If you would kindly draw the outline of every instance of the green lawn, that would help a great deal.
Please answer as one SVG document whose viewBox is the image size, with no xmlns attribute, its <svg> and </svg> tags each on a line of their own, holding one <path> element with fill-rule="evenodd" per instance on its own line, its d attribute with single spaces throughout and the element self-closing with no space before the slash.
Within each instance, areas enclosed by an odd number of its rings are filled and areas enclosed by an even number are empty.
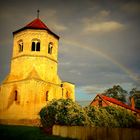
<svg viewBox="0 0 140 140">
<path fill-rule="evenodd" d="M 72 140 L 68 138 L 64 138 L 50 135 L 48 135 L 41 131 L 40 128 L 37 127 L 23 126 L 4 125 L 0 125 L 0 139 L 3 140 Z"/>
</svg>

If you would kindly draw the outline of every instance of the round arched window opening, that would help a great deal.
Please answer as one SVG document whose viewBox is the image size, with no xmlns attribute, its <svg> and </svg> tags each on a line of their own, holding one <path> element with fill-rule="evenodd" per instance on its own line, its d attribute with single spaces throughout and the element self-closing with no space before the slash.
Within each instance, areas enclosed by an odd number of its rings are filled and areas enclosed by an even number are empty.
<svg viewBox="0 0 140 140">
<path fill-rule="evenodd" d="M 51 41 L 48 45 L 48 54 L 52 54 L 53 48 L 53 43 Z"/>
<path fill-rule="evenodd" d="M 32 42 L 31 50 L 34 51 L 40 51 L 40 40 L 36 39 L 33 39 Z"/>
<path fill-rule="evenodd" d="M 21 52 L 23 51 L 23 42 L 24 41 L 20 40 L 18 42 L 18 51 Z"/>
</svg>

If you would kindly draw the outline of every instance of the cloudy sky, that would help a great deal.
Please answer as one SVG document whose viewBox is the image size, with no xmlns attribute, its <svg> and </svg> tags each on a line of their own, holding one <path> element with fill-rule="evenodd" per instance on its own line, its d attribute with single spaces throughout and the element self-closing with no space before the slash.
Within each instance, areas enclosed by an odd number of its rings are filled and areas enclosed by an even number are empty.
<svg viewBox="0 0 140 140">
<path fill-rule="evenodd" d="M 5 0 L 0 3 L 0 83 L 9 71 L 9 65 L 12 52 L 12 43 L 13 39 L 12 32 L 24 26 L 36 18 L 36 12 L 39 7 L 40 11 L 40 19 L 54 32 L 60 36 L 59 49 L 59 70 L 58 72 L 61 78 L 65 81 L 69 81 L 76 84 L 76 100 L 92 100 L 95 95 L 116 84 L 120 84 L 124 89 L 129 90 L 134 87 L 140 87 L 140 16 L 140 0 L 30 0 L 26 1 L 12 0 Z"/>
</svg>

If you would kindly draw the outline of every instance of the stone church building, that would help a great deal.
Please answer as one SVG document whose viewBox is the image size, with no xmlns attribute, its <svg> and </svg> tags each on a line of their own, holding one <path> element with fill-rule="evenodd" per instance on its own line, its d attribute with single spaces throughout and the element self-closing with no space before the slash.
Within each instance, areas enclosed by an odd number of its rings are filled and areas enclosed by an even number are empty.
<svg viewBox="0 0 140 140">
<path fill-rule="evenodd" d="M 13 33 L 13 51 L 11 61 L 11 66 L 9 74 L 7 75 L 5 79 L 0 86 L 0 124 L 15 124 L 32 125 L 36 125 L 39 119 L 39 113 L 42 107 L 43 107 L 50 101 L 53 99 L 65 98 L 63 99 L 69 98 L 75 101 L 75 95 L 74 91 L 75 86 L 72 84 L 67 82 L 63 82 L 59 77 L 57 72 L 58 70 L 58 50 L 59 36 L 54 33 L 38 18 L 37 18 L 31 22 L 24 27 L 14 32 Z"/>
</svg>

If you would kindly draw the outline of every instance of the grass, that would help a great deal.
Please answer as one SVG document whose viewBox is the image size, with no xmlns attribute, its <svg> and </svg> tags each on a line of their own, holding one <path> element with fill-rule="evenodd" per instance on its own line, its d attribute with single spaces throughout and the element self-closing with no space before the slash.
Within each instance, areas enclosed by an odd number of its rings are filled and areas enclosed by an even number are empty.
<svg viewBox="0 0 140 140">
<path fill-rule="evenodd" d="M 0 125 L 0 139 L 3 140 L 73 140 L 69 138 L 64 138 L 56 136 L 48 135 L 41 131 L 40 128 L 36 127 L 26 126 L 21 126 L 5 125 Z"/>
</svg>

